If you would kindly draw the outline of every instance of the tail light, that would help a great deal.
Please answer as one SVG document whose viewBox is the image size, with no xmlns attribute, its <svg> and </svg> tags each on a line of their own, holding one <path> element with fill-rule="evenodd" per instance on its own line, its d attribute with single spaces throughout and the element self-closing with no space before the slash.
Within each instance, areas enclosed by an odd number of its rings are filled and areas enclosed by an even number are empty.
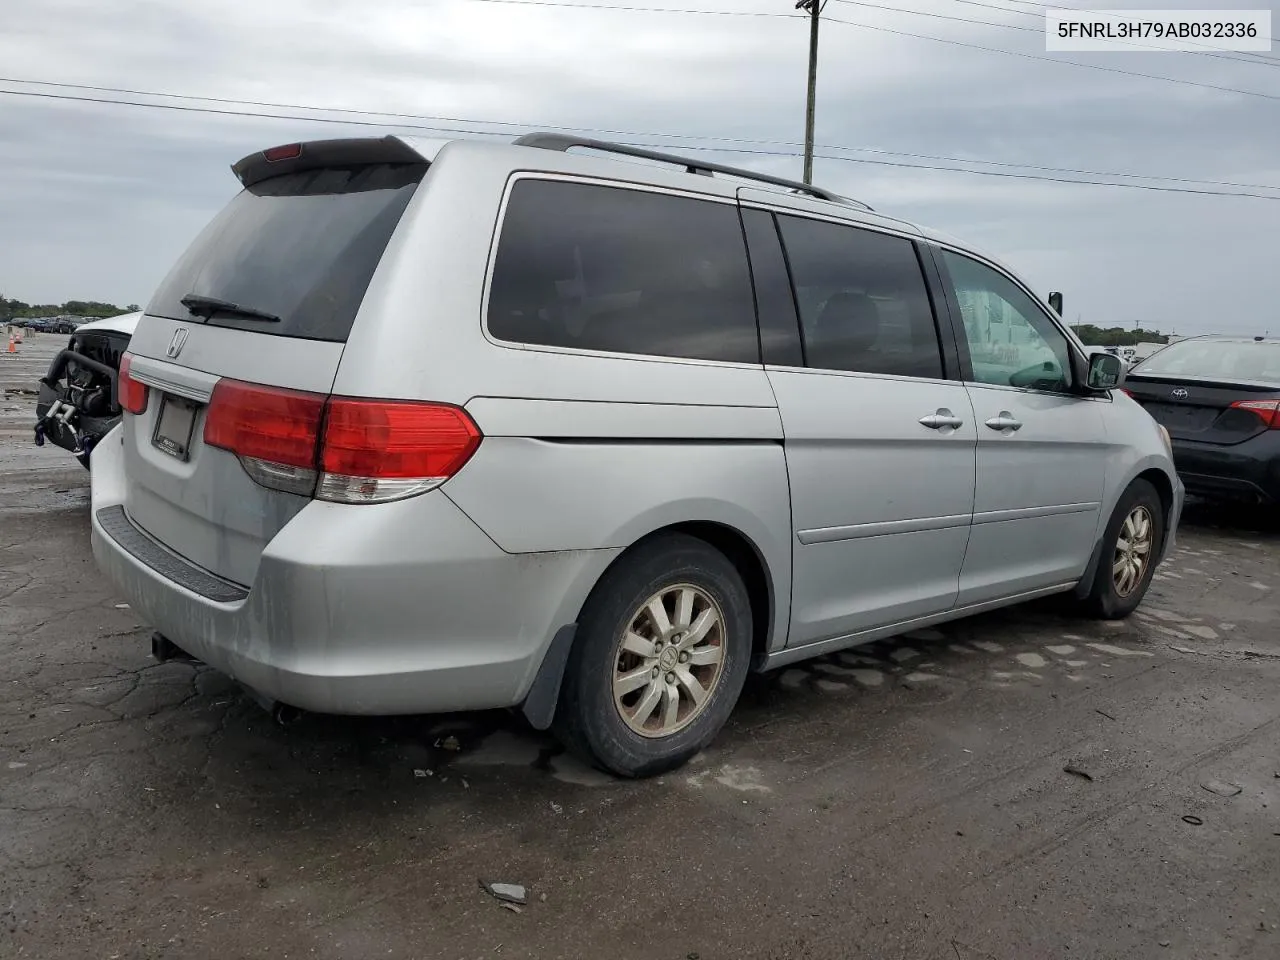
<svg viewBox="0 0 1280 960">
<path fill-rule="evenodd" d="M 373 502 L 395 499 L 428 490 L 454 475 L 474 453 L 482 436 L 466 412 L 454 406 L 408 402 L 388 402 L 335 398 L 331 399 L 327 411 L 320 459 L 321 475 L 318 498 L 343 502 Z"/>
<path fill-rule="evenodd" d="M 1280 399 L 1272 399 L 1268 400 L 1251 400 L 1237 401 L 1231 404 L 1231 408 L 1247 410 L 1257 415 L 1268 429 L 1280 429 Z"/>
<path fill-rule="evenodd" d="M 148 387 L 140 381 L 132 377 L 130 372 L 133 358 L 131 354 L 126 353 L 121 357 L 117 379 L 117 399 L 120 406 L 124 411 L 134 415 L 140 415 L 146 411 L 148 399 Z"/>
<path fill-rule="evenodd" d="M 248 474 L 261 485 L 288 492 L 307 495 L 314 493 L 317 477 L 317 450 L 325 400 L 323 395 L 265 387 L 224 379 L 215 385 L 204 427 L 204 443 L 237 453 Z"/>
<path fill-rule="evenodd" d="M 237 454 L 249 475 L 262 486 L 336 502 L 375 503 L 400 499 L 430 490 L 456 474 L 474 453 L 483 436 L 463 409 L 441 404 L 332 397 L 223 380 L 216 385 L 205 421 L 204 442 Z"/>
</svg>

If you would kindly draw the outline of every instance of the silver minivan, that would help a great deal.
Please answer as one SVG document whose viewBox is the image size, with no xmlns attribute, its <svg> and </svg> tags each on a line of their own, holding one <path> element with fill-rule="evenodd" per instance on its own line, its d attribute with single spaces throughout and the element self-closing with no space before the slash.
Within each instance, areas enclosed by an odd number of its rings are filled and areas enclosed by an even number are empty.
<svg viewBox="0 0 1280 960">
<path fill-rule="evenodd" d="M 181 651 L 231 675 L 269 705 L 340 714 L 400 714 L 514 707 L 604 769 L 634 777 L 674 768 L 707 744 L 727 719 L 749 673 L 1030 598 L 1073 592 L 1083 610 L 1116 619 L 1134 610 L 1173 540 L 1183 497 L 1164 430 L 1121 390 L 1118 357 L 1087 353 L 1059 317 L 1005 266 L 954 241 L 811 186 L 685 158 L 557 135 L 530 135 L 511 143 L 383 138 L 294 143 L 250 155 L 232 167 L 243 188 L 179 259 L 144 311 L 119 377 L 122 424 L 93 451 L 92 541 L 99 565 L 156 632 L 160 655 Z"/>
</svg>

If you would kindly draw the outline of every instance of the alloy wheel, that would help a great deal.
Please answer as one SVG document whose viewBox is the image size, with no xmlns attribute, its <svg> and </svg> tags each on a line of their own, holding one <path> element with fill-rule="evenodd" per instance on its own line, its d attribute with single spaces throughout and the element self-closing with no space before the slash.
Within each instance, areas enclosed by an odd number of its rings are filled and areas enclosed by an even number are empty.
<svg viewBox="0 0 1280 960">
<path fill-rule="evenodd" d="M 1121 597 L 1129 597 L 1142 581 L 1151 558 L 1154 526 L 1152 515 L 1145 505 L 1139 504 L 1134 507 L 1126 517 L 1119 532 L 1113 559 L 1113 583 L 1117 594 Z"/>
<path fill-rule="evenodd" d="M 618 643 L 614 660 L 613 695 L 618 714 L 632 731 L 647 738 L 667 737 L 691 724 L 705 709 L 723 673 L 725 649 L 725 619 L 719 604 L 705 591 L 690 584 L 676 584 L 654 593 L 631 617 Z"/>
</svg>

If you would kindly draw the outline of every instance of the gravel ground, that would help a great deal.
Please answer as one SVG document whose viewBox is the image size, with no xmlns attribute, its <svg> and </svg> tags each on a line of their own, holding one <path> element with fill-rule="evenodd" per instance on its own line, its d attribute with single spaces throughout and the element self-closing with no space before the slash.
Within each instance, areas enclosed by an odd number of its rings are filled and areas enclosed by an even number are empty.
<svg viewBox="0 0 1280 960">
<path fill-rule="evenodd" d="M 654 781 L 622 784 L 582 767 L 504 714 L 367 720 L 309 717 L 282 729 L 227 680 L 207 668 L 151 662 L 147 631 L 96 572 L 88 547 L 88 475 L 62 450 L 30 444 L 31 383 L 66 338 L 36 335 L 0 363 L 0 892 L 0 957 L 50 958 L 646 958 L 928 958 L 932 960 L 1075 958 L 1266 958 L 1280 957 L 1280 639 L 1277 635 L 1280 533 L 1256 514 L 1189 510 L 1175 555 L 1135 618 L 1117 625 L 1078 620 L 1052 603 L 1030 605 L 855 650 L 752 681 L 725 734 L 686 770 Z M 502 908 L 477 881 L 524 883 L 530 899 L 520 914 Z"/>
</svg>

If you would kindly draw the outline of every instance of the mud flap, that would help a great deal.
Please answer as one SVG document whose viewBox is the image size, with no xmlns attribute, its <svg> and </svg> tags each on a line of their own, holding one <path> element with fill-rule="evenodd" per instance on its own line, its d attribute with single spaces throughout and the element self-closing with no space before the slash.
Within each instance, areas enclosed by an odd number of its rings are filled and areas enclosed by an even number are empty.
<svg viewBox="0 0 1280 960">
<path fill-rule="evenodd" d="M 1104 537 L 1100 538 L 1095 545 L 1089 561 L 1083 574 L 1073 591 L 1073 596 L 1077 599 L 1082 600 L 1086 598 L 1091 591 L 1103 550 L 1103 540 L 1106 536 L 1104 531 Z"/>
<path fill-rule="evenodd" d="M 576 622 L 560 627 L 553 638 L 527 696 L 521 706 L 521 711 L 534 729 L 545 730 L 551 726 L 554 716 L 564 672 L 576 633 Z"/>
</svg>

